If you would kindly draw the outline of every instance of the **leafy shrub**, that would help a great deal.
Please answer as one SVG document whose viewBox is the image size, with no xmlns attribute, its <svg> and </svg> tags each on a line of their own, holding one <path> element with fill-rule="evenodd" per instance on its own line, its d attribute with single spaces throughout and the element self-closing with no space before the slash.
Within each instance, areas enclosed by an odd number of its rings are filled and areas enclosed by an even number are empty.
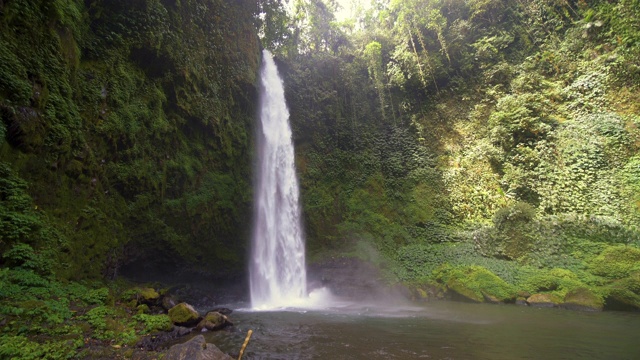
<svg viewBox="0 0 640 360">
<path fill-rule="evenodd" d="M 133 315 L 133 319 L 143 324 L 143 329 L 141 330 L 141 334 L 147 334 L 159 331 L 168 331 L 172 329 L 173 325 L 168 315 L 164 314 L 158 315 L 138 314 L 134 316 Z"/>
<path fill-rule="evenodd" d="M 0 358 L 6 359 L 33 360 L 39 359 L 48 360 L 58 360 L 75 358 L 78 348 L 84 345 L 83 340 L 81 336 L 77 336 L 62 340 L 52 341 L 41 343 L 33 341 L 22 335 L 0 335 Z"/>
<path fill-rule="evenodd" d="M 479 254 L 473 244 L 469 243 L 443 243 L 441 244 L 414 244 L 402 247 L 397 250 L 395 259 L 397 264 L 394 270 L 395 274 L 400 280 L 407 281 L 417 281 L 422 282 L 434 279 L 434 271 L 443 265 L 460 266 L 481 266 L 491 271 L 512 285 L 519 282 L 522 275 L 522 268 L 516 262 L 486 257 Z"/>
<path fill-rule="evenodd" d="M 109 288 L 102 288 L 94 289 L 87 291 L 81 299 L 88 304 L 99 305 L 105 305 L 110 295 Z"/>
</svg>

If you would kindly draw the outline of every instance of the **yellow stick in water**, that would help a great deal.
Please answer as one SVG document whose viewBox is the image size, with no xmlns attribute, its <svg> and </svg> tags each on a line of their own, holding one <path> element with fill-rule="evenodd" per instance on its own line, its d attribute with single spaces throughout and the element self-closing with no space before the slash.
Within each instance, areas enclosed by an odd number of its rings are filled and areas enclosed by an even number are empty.
<svg viewBox="0 0 640 360">
<path fill-rule="evenodd" d="M 238 360 L 242 360 L 241 359 L 246 348 L 249 342 L 253 331 L 249 329 L 246 337 L 239 354 Z"/>
</svg>

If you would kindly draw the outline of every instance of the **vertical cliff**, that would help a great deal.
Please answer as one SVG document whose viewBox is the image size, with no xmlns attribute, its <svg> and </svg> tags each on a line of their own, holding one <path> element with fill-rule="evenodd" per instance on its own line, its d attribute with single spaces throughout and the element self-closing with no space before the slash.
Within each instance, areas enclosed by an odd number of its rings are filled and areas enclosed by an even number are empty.
<svg viewBox="0 0 640 360">
<path fill-rule="evenodd" d="M 182 266 L 193 269 L 216 271 L 238 268 L 243 261 L 246 234 L 244 223 L 250 212 L 251 128 L 255 110 L 259 45 L 254 24 L 255 2 L 210 0 L 169 1 L 161 0 L 112 1 L 46 0 L 12 0 L 0 2 L 0 131 L 5 135 L 0 146 L 0 216 L 2 263 L 16 266 L 35 261 L 45 271 L 72 278 L 115 275 L 121 266 L 132 261 L 147 265 Z"/>
</svg>

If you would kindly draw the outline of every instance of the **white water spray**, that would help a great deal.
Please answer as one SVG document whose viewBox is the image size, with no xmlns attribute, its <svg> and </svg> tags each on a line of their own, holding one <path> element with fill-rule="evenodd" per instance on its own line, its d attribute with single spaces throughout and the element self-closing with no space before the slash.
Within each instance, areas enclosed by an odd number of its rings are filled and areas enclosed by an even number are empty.
<svg viewBox="0 0 640 360">
<path fill-rule="evenodd" d="M 300 218 L 298 181 L 296 177 L 291 129 L 289 125 L 289 113 L 285 101 L 283 84 L 271 54 L 264 49 L 261 73 L 260 123 L 257 132 L 257 176 L 254 186 L 254 211 L 252 245 L 252 254 L 250 266 L 250 281 L 251 301 L 253 309 L 269 309 L 293 306 L 303 303 L 306 296 L 306 273 L 303 235 Z"/>
</svg>

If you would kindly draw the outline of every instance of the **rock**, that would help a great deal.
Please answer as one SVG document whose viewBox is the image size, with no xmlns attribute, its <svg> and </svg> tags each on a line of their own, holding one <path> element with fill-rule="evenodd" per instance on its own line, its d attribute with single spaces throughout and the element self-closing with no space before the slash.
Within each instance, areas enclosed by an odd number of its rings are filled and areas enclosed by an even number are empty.
<svg viewBox="0 0 640 360">
<path fill-rule="evenodd" d="M 228 308 L 220 307 L 221 308 L 216 308 L 208 311 L 211 312 L 217 312 L 224 315 L 229 315 L 234 311 Z"/>
<path fill-rule="evenodd" d="M 620 287 L 610 289 L 609 292 L 605 298 L 604 310 L 632 311 L 640 311 L 640 296 L 629 290 L 625 288 L 618 288 Z"/>
<path fill-rule="evenodd" d="M 205 316 L 196 327 L 199 330 L 206 329 L 211 331 L 221 329 L 225 327 L 233 324 L 228 320 L 227 316 L 218 312 L 212 311 L 213 312 L 208 312 Z"/>
<path fill-rule="evenodd" d="M 156 351 L 163 348 L 166 348 L 165 344 L 172 342 L 176 339 L 191 333 L 191 329 L 189 328 L 178 326 L 174 326 L 173 330 L 169 331 L 160 332 L 145 336 L 136 344 L 136 347 L 143 349 L 147 351 Z"/>
<path fill-rule="evenodd" d="M 192 306 L 188 304 L 183 302 L 178 304 L 169 310 L 168 314 L 172 322 L 177 325 L 182 326 L 193 326 L 197 324 L 202 319 L 198 313 Z"/>
<path fill-rule="evenodd" d="M 602 298 L 594 293 L 590 290 L 586 288 L 578 288 L 568 292 L 564 299 L 564 303 L 560 305 L 563 308 L 574 310 L 595 311 L 602 311 L 604 306 L 604 302 Z"/>
<path fill-rule="evenodd" d="M 138 291 L 139 302 L 148 304 L 156 302 L 160 297 L 160 295 L 155 289 L 151 288 L 140 288 Z"/>
<path fill-rule="evenodd" d="M 164 309 L 168 311 L 169 310 L 178 304 L 179 302 L 174 296 L 169 294 L 165 294 L 162 298 L 161 305 Z"/>
<path fill-rule="evenodd" d="M 487 269 L 479 266 L 467 266 L 465 267 L 444 267 L 440 270 L 436 280 L 444 284 L 447 288 L 452 300 L 472 302 L 512 303 L 515 299 L 515 292 L 511 286 Z"/>
<path fill-rule="evenodd" d="M 503 303 L 502 302 L 502 301 L 496 297 L 489 294 L 483 292 L 484 301 L 488 303 L 497 304 Z"/>
<path fill-rule="evenodd" d="M 522 297 L 518 297 L 515 302 L 516 305 L 527 306 L 528 306 L 528 304 L 526 300 L 526 298 Z"/>
<path fill-rule="evenodd" d="M 225 354 L 213 344 L 207 343 L 202 335 L 198 335 L 185 343 L 172 346 L 168 351 L 163 358 L 163 360 L 232 360 L 234 359 Z"/>
<path fill-rule="evenodd" d="M 530 306 L 537 307 L 556 307 L 562 302 L 560 298 L 554 294 L 546 293 L 542 293 L 540 294 L 535 294 L 530 296 L 526 301 Z"/>
</svg>

